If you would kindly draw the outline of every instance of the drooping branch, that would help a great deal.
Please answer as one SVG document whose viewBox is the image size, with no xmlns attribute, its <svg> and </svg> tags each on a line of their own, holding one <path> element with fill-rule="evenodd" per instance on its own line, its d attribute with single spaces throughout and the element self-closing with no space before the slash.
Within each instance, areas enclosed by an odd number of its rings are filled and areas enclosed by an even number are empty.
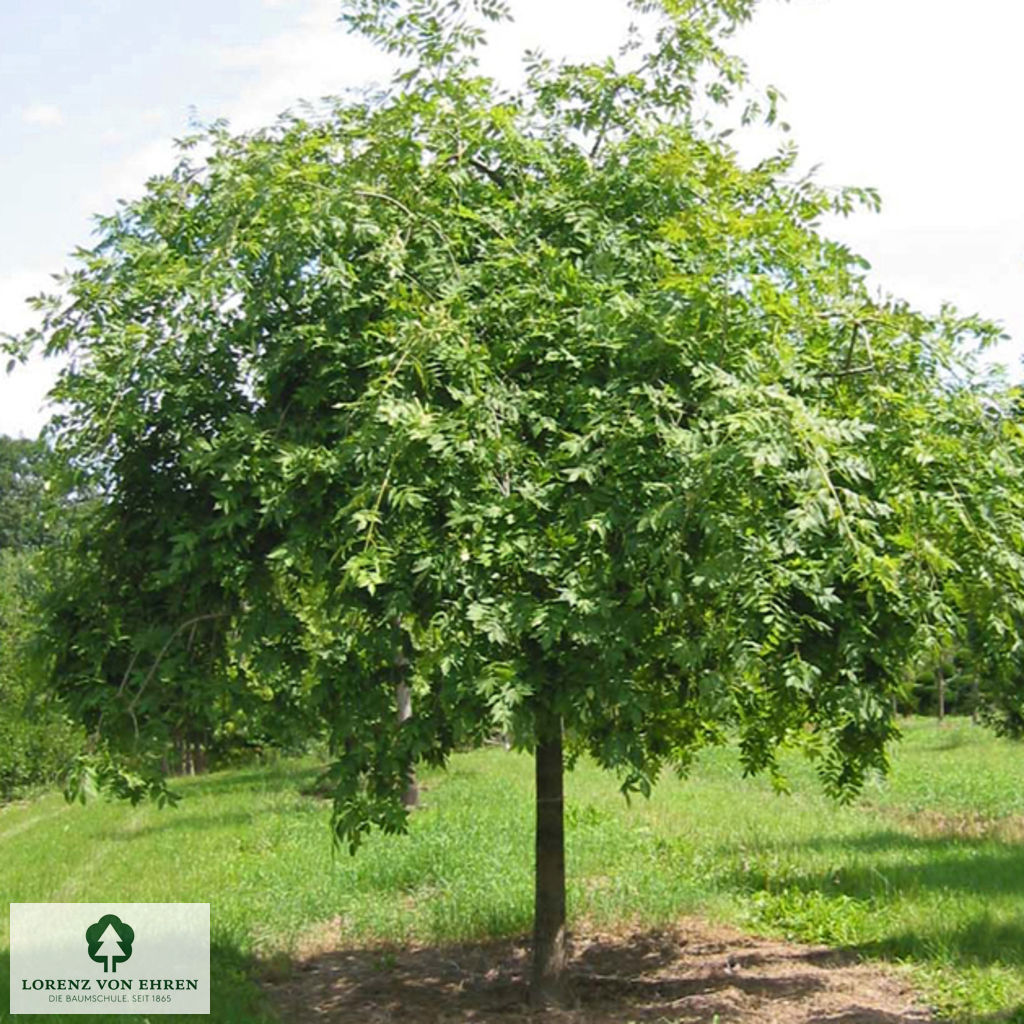
<svg viewBox="0 0 1024 1024">
<path fill-rule="evenodd" d="M 175 629 L 162 646 L 138 690 L 128 704 L 126 709 L 132 720 L 136 736 L 139 734 L 137 719 L 135 713 L 135 708 L 143 693 L 155 674 L 172 643 L 183 631 L 200 623 L 225 617 L 228 613 L 223 611 L 198 615 L 184 621 Z M 137 658 L 137 651 L 131 661 L 117 693 L 120 697 L 128 678 L 128 675 Z"/>
</svg>

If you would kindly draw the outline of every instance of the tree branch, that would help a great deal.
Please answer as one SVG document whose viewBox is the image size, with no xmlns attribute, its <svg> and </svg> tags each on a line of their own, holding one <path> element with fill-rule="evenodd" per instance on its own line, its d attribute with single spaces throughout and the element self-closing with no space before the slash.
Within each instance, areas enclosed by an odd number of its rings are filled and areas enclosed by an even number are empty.
<svg viewBox="0 0 1024 1024">
<path fill-rule="evenodd" d="M 374 199 L 386 202 L 402 211 L 411 218 L 421 220 L 432 229 L 442 243 L 457 273 L 459 269 L 458 261 L 448 238 L 435 221 L 425 215 L 418 215 L 402 202 L 389 194 L 367 189 L 353 189 L 352 194 L 363 198 Z"/>
<path fill-rule="evenodd" d="M 853 353 L 856 343 L 859 326 L 859 322 L 855 321 L 853 325 L 844 363 L 844 370 L 848 370 L 851 365 Z"/>
<path fill-rule="evenodd" d="M 134 696 L 127 706 L 128 713 L 132 718 L 136 733 L 138 736 L 138 727 L 134 712 L 135 706 L 158 668 L 171 644 L 181 632 L 190 627 L 194 627 L 201 622 L 225 617 L 227 612 L 201 614 L 185 621 L 176 628 L 164 643 L 145 678 Z M 122 692 L 128 673 L 119 689 L 118 693 Z M 132 665 L 135 660 L 133 656 Z"/>
<path fill-rule="evenodd" d="M 620 81 L 615 86 L 608 98 L 606 102 L 606 107 L 603 115 L 601 124 L 594 143 L 589 154 L 589 158 L 592 162 L 596 157 L 605 139 L 614 109 L 614 102 L 624 83 Z"/>
<path fill-rule="evenodd" d="M 507 180 L 498 167 L 492 167 L 476 156 L 470 156 L 469 161 L 471 165 L 491 180 L 494 184 L 503 189 L 507 187 Z"/>
<path fill-rule="evenodd" d="M 835 378 L 858 375 L 876 372 L 877 368 L 873 365 L 863 365 L 854 367 L 844 366 L 842 369 L 829 371 L 821 371 L 814 376 L 819 378 Z"/>
</svg>

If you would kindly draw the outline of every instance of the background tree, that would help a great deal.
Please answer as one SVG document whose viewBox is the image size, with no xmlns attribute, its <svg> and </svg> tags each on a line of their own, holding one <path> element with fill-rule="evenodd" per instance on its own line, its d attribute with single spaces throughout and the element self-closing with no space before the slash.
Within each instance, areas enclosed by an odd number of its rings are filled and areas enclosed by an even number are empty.
<svg viewBox="0 0 1024 1024">
<path fill-rule="evenodd" d="M 476 18 L 503 19 L 501 2 L 351 0 L 342 18 L 406 61 L 392 88 L 245 136 L 218 125 L 185 143 L 180 166 L 100 223 L 101 235 L 46 308 L 45 326 L 19 344 L 79 353 L 55 389 L 66 409 L 49 430 L 70 471 L 66 487 L 88 487 L 99 498 L 68 532 L 45 603 L 54 682 L 107 746 L 140 766 L 167 744 L 168 686 L 222 715 L 257 692 L 274 706 L 279 727 L 327 733 L 335 835 L 354 850 L 368 829 L 402 830 L 409 771 L 502 731 L 536 756 L 537 831 L 533 998 L 541 1004 L 566 998 L 562 768 L 585 753 L 620 777 L 623 791 L 647 793 L 666 766 L 683 773 L 701 747 L 737 738 L 746 771 L 778 774 L 777 749 L 796 744 L 814 758 L 828 792 L 845 797 L 886 760 L 894 692 L 925 654 L 972 631 L 995 666 L 1017 657 L 1020 615 L 1020 440 L 998 388 L 979 373 L 968 348 L 996 337 L 996 328 L 946 309 L 934 318 L 868 292 L 862 259 L 818 232 L 823 215 L 878 201 L 870 190 L 828 190 L 795 176 L 791 147 L 747 168 L 699 111 L 700 95 L 727 105 L 745 78 L 720 41 L 753 10 L 748 0 L 635 2 L 660 25 L 647 43 L 632 35 L 619 59 L 580 66 L 529 56 L 523 90 L 509 94 L 475 70 Z M 399 722 L 394 670 L 395 648 L 406 652 L 413 713 Z M 135 770 L 128 792 L 160 791 L 156 775 Z"/>
<path fill-rule="evenodd" d="M 0 435 L 0 550 L 18 551 L 38 548 L 44 542 L 46 531 L 44 518 L 45 496 L 45 476 L 43 463 L 47 450 L 40 440 L 17 438 Z"/>
<path fill-rule="evenodd" d="M 0 802 L 21 794 L 32 787 L 55 782 L 62 777 L 72 759 L 81 749 L 83 737 L 49 688 L 41 685 L 33 651 L 37 628 L 35 613 L 41 582 L 31 551 L 0 550 Z"/>
<path fill-rule="evenodd" d="M 77 775 L 95 785 L 103 778 L 116 780 L 127 796 L 166 795 L 160 779 L 164 772 L 193 773 L 237 755 L 270 747 L 299 749 L 320 735 L 314 723 L 300 712 L 302 682 L 289 649 L 290 626 L 266 625 L 273 609 L 254 611 L 240 625 L 231 593 L 217 578 L 220 566 L 205 560 L 217 554 L 194 549 L 200 532 L 209 522 L 210 508 L 202 493 L 187 482 L 143 469 L 145 454 L 125 453 L 131 483 L 114 497 L 98 477 L 86 484 L 86 476 L 71 463 L 69 488 L 96 487 L 96 494 L 65 509 L 65 530 L 41 555 L 47 584 L 37 644 L 47 677 L 74 706 L 90 737 L 90 754 L 78 767 Z M 109 755 L 108 740 L 120 741 L 134 751 L 129 774 L 121 773 Z M 262 657 L 259 678 L 254 675 L 247 657 L 234 649 L 241 645 Z M 95 699 L 104 692 L 115 700 Z"/>
<path fill-rule="evenodd" d="M 80 731 L 70 722 L 53 695 L 37 684 L 33 664 L 33 638 L 37 632 L 33 609 L 39 587 L 37 564 L 39 551 L 51 536 L 52 526 L 47 524 L 53 513 L 45 485 L 46 446 L 39 440 L 16 439 L 0 435 L 0 800 L 8 799 L 31 787 L 57 780 L 81 745 Z"/>
</svg>

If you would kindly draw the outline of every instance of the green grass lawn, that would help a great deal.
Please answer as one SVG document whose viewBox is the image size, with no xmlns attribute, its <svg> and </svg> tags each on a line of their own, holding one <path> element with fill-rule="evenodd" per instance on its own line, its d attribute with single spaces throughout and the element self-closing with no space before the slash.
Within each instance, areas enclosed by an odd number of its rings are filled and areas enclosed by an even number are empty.
<svg viewBox="0 0 1024 1024">
<path fill-rule="evenodd" d="M 800 760 L 791 761 L 792 795 L 775 797 L 766 781 L 742 779 L 733 751 L 709 751 L 688 781 L 665 779 L 651 800 L 625 804 L 611 778 L 583 763 L 566 783 L 571 918 L 597 926 L 662 924 L 693 911 L 758 931 L 852 947 L 866 955 L 909 964 L 921 992 L 953 1020 L 1024 1019 L 1024 750 L 959 720 L 940 729 L 933 720 L 909 723 L 889 781 L 872 783 L 854 806 L 839 808 L 822 797 L 812 774 Z M 425 776 L 424 804 L 408 837 L 373 836 L 356 858 L 331 852 L 325 802 L 298 794 L 317 774 L 311 761 L 225 772 L 180 782 L 183 802 L 171 810 L 103 803 L 68 807 L 57 794 L 0 808 L 0 891 L 6 901 L 209 901 L 213 925 L 213 1020 L 239 1023 L 273 1020 L 253 978 L 281 967 L 316 926 L 333 920 L 341 942 L 467 939 L 527 933 L 532 912 L 532 775 L 530 759 L 496 748 L 457 757 L 448 772 Z M 8 913 L 0 917 L 0 1020 L 8 1015 Z"/>
</svg>

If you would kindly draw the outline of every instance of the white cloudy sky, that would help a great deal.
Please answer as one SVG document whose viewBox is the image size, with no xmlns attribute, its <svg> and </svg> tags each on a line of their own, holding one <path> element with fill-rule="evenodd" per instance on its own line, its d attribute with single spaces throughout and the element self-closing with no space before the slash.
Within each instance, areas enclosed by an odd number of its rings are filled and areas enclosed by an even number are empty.
<svg viewBox="0 0 1024 1024">
<path fill-rule="evenodd" d="M 946 299 L 1003 322 L 1011 338 L 997 354 L 1019 378 L 1024 338 L 1024 142 L 1018 129 L 1024 74 L 1017 50 L 1024 33 L 1024 6 L 1005 0 L 874 0 L 763 0 L 760 15 L 735 43 L 759 81 L 776 83 L 787 96 L 786 115 L 807 164 L 820 164 L 823 182 L 875 185 L 883 192 L 884 214 L 838 223 L 833 229 L 871 259 L 878 284 L 930 310 Z M 0 332 L 17 332 L 32 323 L 24 297 L 46 287 L 51 273 L 68 265 L 68 253 L 90 239 L 92 215 L 137 192 L 148 175 L 170 167 L 172 138 L 186 133 L 192 117 L 206 121 L 225 115 L 239 129 L 263 124 L 300 98 L 314 98 L 388 75 L 385 64 L 336 25 L 340 0 L 181 0 L 161 5 L 130 0 L 1 0 L 0 22 Z M 501 66 L 524 45 L 540 45 L 553 55 L 596 56 L 613 51 L 628 20 L 620 0 L 512 0 L 520 22 L 513 36 L 502 35 Z M 0 379 L 0 433 L 35 435 L 44 419 L 40 408 L 53 368 L 37 362 Z"/>
</svg>

